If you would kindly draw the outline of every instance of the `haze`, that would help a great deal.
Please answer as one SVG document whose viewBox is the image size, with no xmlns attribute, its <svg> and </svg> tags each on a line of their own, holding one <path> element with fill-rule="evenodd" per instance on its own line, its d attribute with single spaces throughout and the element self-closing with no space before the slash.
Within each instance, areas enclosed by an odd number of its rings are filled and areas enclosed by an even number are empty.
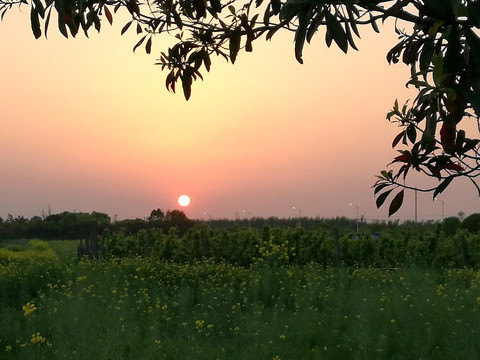
<svg viewBox="0 0 480 360">
<path fill-rule="evenodd" d="M 387 219 L 387 208 L 376 209 L 372 186 L 376 176 L 397 153 L 389 146 L 399 129 L 384 119 L 396 98 L 402 103 L 416 93 L 405 88 L 410 69 L 400 64 L 389 67 L 384 56 L 397 40 L 390 24 L 379 34 L 366 31 L 358 42 L 360 51 L 345 55 L 333 45 L 328 50 L 320 33 L 305 50 L 303 66 L 294 61 L 292 34 L 279 34 L 271 42 L 257 41 L 252 54 L 241 52 L 234 66 L 221 59 L 214 61 L 211 73 L 203 73 L 205 80 L 194 83 L 191 100 L 186 103 L 182 93 L 172 94 L 165 90 L 165 73 L 153 65 L 157 55 L 146 56 L 140 48 L 135 55 L 131 49 L 138 39 L 131 31 L 121 37 L 122 20 L 115 19 L 113 28 L 104 23 L 101 35 L 90 31 L 90 38 L 63 39 L 52 24 L 48 39 L 35 40 L 30 30 L 28 10 L 25 6 L 21 13 L 13 8 L 0 24 L 0 42 L 2 46 L 0 100 L 0 159 L 2 166 L 0 181 L 0 217 L 10 215 L 37 216 L 48 208 L 55 213 L 63 211 L 100 211 L 119 218 L 142 218 L 155 208 L 176 209 L 178 195 L 189 194 L 192 203 L 183 209 L 190 218 L 204 218 L 206 213 L 215 218 L 232 218 L 236 216 L 293 217 L 299 214 L 314 217 L 356 216 L 355 204 L 366 220 Z M 445 217 L 478 212 L 480 202 L 474 188 L 464 179 L 440 196 Z M 442 205 L 429 194 L 418 193 L 418 220 L 442 218 Z M 392 219 L 414 219 L 414 193 L 407 193 L 405 205 Z M 153 55 L 166 50 L 170 39 L 159 38 L 154 42 Z M 416 186 L 428 185 L 427 179 L 418 178 Z"/>
</svg>

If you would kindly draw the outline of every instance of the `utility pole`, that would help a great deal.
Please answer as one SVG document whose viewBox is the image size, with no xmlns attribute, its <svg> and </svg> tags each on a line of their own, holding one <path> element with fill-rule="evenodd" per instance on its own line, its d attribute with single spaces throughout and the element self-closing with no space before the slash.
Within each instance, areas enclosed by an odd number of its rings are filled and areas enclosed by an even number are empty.
<svg viewBox="0 0 480 360">
<path fill-rule="evenodd" d="M 299 215 L 299 220 L 298 225 L 301 226 L 301 215 L 302 217 L 301 213 L 301 209 L 298 208 L 294 206 L 292 207 L 294 211 L 295 210 L 298 211 Z"/>
<path fill-rule="evenodd" d="M 354 206 L 356 209 L 356 231 L 358 235 L 359 229 L 359 206 L 355 204 L 351 203 L 349 203 L 349 206 Z"/>
<path fill-rule="evenodd" d="M 417 213 L 417 188 L 415 188 L 415 222 L 418 222 Z"/>
</svg>

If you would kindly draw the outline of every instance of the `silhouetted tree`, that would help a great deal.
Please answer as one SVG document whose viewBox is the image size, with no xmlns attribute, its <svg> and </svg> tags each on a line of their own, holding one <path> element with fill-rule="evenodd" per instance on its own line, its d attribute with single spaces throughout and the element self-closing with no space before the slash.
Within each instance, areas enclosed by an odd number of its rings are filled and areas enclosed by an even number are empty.
<svg viewBox="0 0 480 360">
<path fill-rule="evenodd" d="M 150 215 L 148 218 L 149 221 L 154 221 L 163 220 L 164 218 L 164 212 L 159 208 L 151 211 Z"/>
<path fill-rule="evenodd" d="M 480 213 L 475 213 L 470 215 L 463 220 L 462 227 L 463 228 L 469 231 L 470 233 L 475 234 L 480 232 Z"/>
<path fill-rule="evenodd" d="M 453 236 L 458 230 L 461 226 L 462 224 L 461 220 L 457 217 L 448 217 L 443 220 L 441 224 L 441 228 L 444 233 L 449 236 Z"/>
<path fill-rule="evenodd" d="M 183 211 L 179 210 L 168 210 L 165 216 L 165 226 L 168 228 L 175 227 L 179 230 L 180 234 L 184 234 L 195 224 L 193 220 L 188 219 L 186 215 Z"/>
</svg>

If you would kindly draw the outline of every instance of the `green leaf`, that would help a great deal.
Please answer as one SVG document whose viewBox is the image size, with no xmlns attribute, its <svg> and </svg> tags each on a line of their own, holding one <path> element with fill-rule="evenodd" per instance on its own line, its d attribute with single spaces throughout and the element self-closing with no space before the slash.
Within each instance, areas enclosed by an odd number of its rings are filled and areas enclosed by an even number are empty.
<svg viewBox="0 0 480 360">
<path fill-rule="evenodd" d="M 456 73 L 462 65 L 463 56 L 462 55 L 462 49 L 460 37 L 460 32 L 457 26 L 452 26 L 449 32 L 448 37 L 448 44 L 445 56 L 445 66 L 446 72 L 451 73 Z"/>
<path fill-rule="evenodd" d="M 281 10 L 282 8 L 282 4 L 281 0 L 271 0 L 271 4 L 274 14 L 278 14 Z"/>
<path fill-rule="evenodd" d="M 32 31 L 35 38 L 37 39 L 40 37 L 41 37 L 42 32 L 40 27 L 39 14 L 36 8 L 32 6 L 30 14 L 31 26 Z"/>
<path fill-rule="evenodd" d="M 424 6 L 434 13 L 434 16 L 438 18 L 443 19 L 449 16 L 450 15 L 449 13 L 451 10 L 446 2 L 450 2 L 449 0 L 445 1 L 441 0 L 424 0 Z"/>
<path fill-rule="evenodd" d="M 408 65 L 412 65 L 416 63 L 418 59 L 418 51 L 421 46 L 422 46 L 423 42 L 423 40 L 411 40 L 407 42 L 406 42 L 402 58 L 403 63 Z"/>
<path fill-rule="evenodd" d="M 121 31 L 121 35 L 123 35 L 129 28 L 132 24 L 133 20 L 128 22 L 123 26 L 123 27 Z"/>
<path fill-rule="evenodd" d="M 347 22 L 345 25 L 345 28 L 349 45 L 355 50 L 357 51 L 359 50 L 356 45 L 353 38 L 352 33 L 348 24 Z"/>
<path fill-rule="evenodd" d="M 34 0 L 31 2 L 33 2 L 38 13 L 43 20 L 45 13 L 45 9 L 42 2 L 39 0 Z"/>
<path fill-rule="evenodd" d="M 3 21 L 5 14 L 9 8 L 7 7 L 5 7 L 1 13 L 0 17 L 0 21 L 1 20 Z"/>
<path fill-rule="evenodd" d="M 174 8 L 172 11 L 172 13 L 174 20 L 175 23 L 179 28 L 181 31 L 183 28 L 183 22 L 180 15 L 179 14 Z"/>
<path fill-rule="evenodd" d="M 370 23 L 375 32 L 380 33 L 380 31 L 373 16 L 371 12 L 369 13 L 370 17 Z"/>
<path fill-rule="evenodd" d="M 432 38 L 437 33 L 440 28 L 444 23 L 444 20 L 439 19 L 435 19 L 434 23 L 433 24 L 429 29 L 428 32 L 428 36 L 429 34 Z"/>
<path fill-rule="evenodd" d="M 103 9 L 105 13 L 105 15 L 107 19 L 111 26 L 113 23 L 113 17 L 110 11 L 107 7 L 108 6 L 104 6 Z"/>
<path fill-rule="evenodd" d="M 360 33 L 359 33 L 356 21 L 359 16 L 358 12 L 357 15 L 354 14 L 353 10 L 357 10 L 358 11 L 354 6 L 347 6 L 347 10 L 350 22 L 349 20 L 349 22 L 352 29 L 355 34 L 359 39 L 360 37 Z"/>
<path fill-rule="evenodd" d="M 348 50 L 348 39 L 347 35 L 340 22 L 335 16 L 328 12 L 325 13 L 327 26 L 327 30 L 330 34 L 337 45 L 345 54 Z"/>
<path fill-rule="evenodd" d="M 143 36 L 137 43 L 134 47 L 133 50 L 134 53 L 135 51 L 144 41 L 147 36 L 147 35 Z"/>
<path fill-rule="evenodd" d="M 477 116 L 480 116 L 480 99 L 479 95 L 475 92 L 467 88 L 460 86 L 452 86 L 452 89 L 459 93 L 463 95 L 466 100 L 470 103 L 475 112 Z"/>
<path fill-rule="evenodd" d="M 399 133 L 394 139 L 392 143 L 392 148 L 396 148 L 395 147 L 405 135 L 405 131 L 403 131 Z"/>
<path fill-rule="evenodd" d="M 322 12 L 313 19 L 308 27 L 308 29 L 306 33 L 306 39 L 308 43 L 310 43 L 312 39 L 318 28 L 321 24 L 324 16 Z"/>
<path fill-rule="evenodd" d="M 196 17 L 197 20 L 201 19 L 202 17 L 206 17 L 207 14 L 206 9 L 207 11 L 206 5 L 206 1 L 202 0 L 193 0 L 193 2 L 194 8 L 197 14 Z"/>
<path fill-rule="evenodd" d="M 58 26 L 59 30 L 64 37 L 68 39 L 68 33 L 66 29 L 65 14 L 65 5 L 64 0 L 59 0 L 55 1 L 55 7 L 57 11 L 58 15 Z"/>
<path fill-rule="evenodd" d="M 468 19 L 478 28 L 480 28 L 480 2 L 478 1 L 473 1 L 469 2 L 467 7 Z"/>
<path fill-rule="evenodd" d="M 303 52 L 304 43 L 306 39 L 307 29 L 309 24 L 311 11 L 311 7 L 304 7 L 298 16 L 298 23 L 299 21 L 298 27 L 295 33 L 295 56 L 297 60 L 300 64 L 303 64 L 302 54 Z"/>
<path fill-rule="evenodd" d="M 434 199 L 448 187 L 454 178 L 454 176 L 449 176 L 449 177 L 445 179 L 442 183 L 439 184 L 435 190 L 433 196 Z"/>
<path fill-rule="evenodd" d="M 465 139 L 465 144 L 462 149 L 462 153 L 465 153 L 473 149 L 479 144 L 480 140 L 478 139 Z"/>
<path fill-rule="evenodd" d="M 167 89 L 168 90 L 172 89 L 172 92 L 175 92 L 175 88 L 174 85 L 175 81 L 175 77 L 174 70 L 171 70 L 168 75 L 167 75 L 165 84 Z"/>
<path fill-rule="evenodd" d="M 229 46 L 230 58 L 232 62 L 232 64 L 235 63 L 236 58 L 238 53 L 240 49 L 241 39 L 241 28 L 240 26 L 236 28 L 235 28 L 233 32 L 231 34 L 229 38 Z"/>
<path fill-rule="evenodd" d="M 394 189 L 390 189 L 383 193 L 378 196 L 376 200 L 376 204 L 377 208 L 380 208 L 383 204 L 388 196 L 393 190 Z"/>
<path fill-rule="evenodd" d="M 150 54 L 151 52 L 152 41 L 152 37 L 150 35 L 150 37 L 147 41 L 147 42 L 145 46 L 145 50 L 147 54 Z"/>
<path fill-rule="evenodd" d="M 389 183 L 381 183 L 377 185 L 374 185 L 374 195 L 375 195 L 379 192 L 386 187 L 391 186 L 391 184 Z"/>
<path fill-rule="evenodd" d="M 326 31 L 325 34 L 325 40 L 327 47 L 331 48 L 330 47 L 333 40 L 331 35 L 330 32 Z"/>
<path fill-rule="evenodd" d="M 181 76 L 182 86 L 184 93 L 185 99 L 188 101 L 191 95 L 191 87 L 193 80 L 192 81 L 193 73 L 193 69 L 190 67 L 186 67 Z"/>
<path fill-rule="evenodd" d="M 390 204 L 389 209 L 389 216 L 390 216 L 397 212 L 401 207 L 403 203 L 404 197 L 404 190 L 402 190 L 398 193 L 397 193 Z"/>
<path fill-rule="evenodd" d="M 440 86 L 444 78 L 444 63 L 442 55 L 438 55 L 433 57 L 433 66 L 434 64 L 433 73 L 433 77 L 434 83 L 438 86 Z"/>
<path fill-rule="evenodd" d="M 210 0 L 211 8 L 211 10 L 215 13 L 220 13 L 222 10 L 222 5 L 220 1 L 221 0 Z M 216 15 L 213 17 L 217 17 Z"/>
<path fill-rule="evenodd" d="M 273 36 L 281 27 L 282 26 L 276 26 L 274 27 L 268 31 L 267 35 L 266 36 L 266 40 L 270 40 Z"/>
<path fill-rule="evenodd" d="M 434 52 L 435 45 L 433 39 L 427 39 L 424 43 L 420 55 L 420 59 L 419 61 L 420 65 L 419 67 L 421 72 L 425 73 L 428 69 L 430 63 L 432 59 Z"/>
<path fill-rule="evenodd" d="M 46 18 L 44 26 L 44 31 L 46 39 L 47 37 L 47 32 L 50 21 L 51 11 L 52 11 L 52 7 L 50 7 L 48 12 Z"/>
<path fill-rule="evenodd" d="M 211 64 L 211 60 L 209 55 L 207 51 L 204 51 L 203 58 L 203 62 L 205 67 L 208 73 L 210 70 Z"/>
<path fill-rule="evenodd" d="M 133 15 L 135 14 L 138 16 L 140 16 L 140 9 L 138 4 L 136 0 L 128 0 L 125 2 L 125 6 L 126 6 L 128 11 Z"/>
<path fill-rule="evenodd" d="M 469 28 L 465 28 L 464 30 L 466 41 L 468 45 L 470 52 L 470 54 L 473 58 L 474 59 L 477 66 L 477 70 L 478 72 L 478 67 L 480 63 L 480 39 L 478 35 L 471 29 Z"/>
<path fill-rule="evenodd" d="M 409 139 L 411 143 L 415 143 L 417 134 L 417 132 L 414 124 L 410 124 L 407 128 L 407 133 L 408 139 Z"/>
</svg>

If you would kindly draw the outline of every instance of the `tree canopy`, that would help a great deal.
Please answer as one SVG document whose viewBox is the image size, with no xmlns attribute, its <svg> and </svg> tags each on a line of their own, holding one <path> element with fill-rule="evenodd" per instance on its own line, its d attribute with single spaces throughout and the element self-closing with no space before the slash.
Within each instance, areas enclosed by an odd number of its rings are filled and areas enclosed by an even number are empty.
<svg viewBox="0 0 480 360">
<path fill-rule="evenodd" d="M 174 93 L 180 83 L 186 100 L 190 99 L 193 81 L 203 77 L 202 72 L 211 70 L 211 58 L 214 54 L 234 63 L 240 51 L 253 52 L 253 42 L 261 38 L 272 39 L 277 31 L 291 31 L 294 37 L 294 56 L 301 64 L 304 46 L 311 41 L 314 35 L 323 35 L 326 46 L 334 44 L 347 54 L 349 49 L 358 50 L 356 44 L 364 27 L 368 26 L 379 32 L 378 24 L 394 18 L 393 30 L 398 36 L 398 41 L 385 56 L 389 63 L 403 63 L 411 68 L 410 77 L 405 83 L 418 91 L 416 98 L 404 104 L 395 101 L 392 110 L 387 113 L 387 119 L 401 127 L 401 132 L 393 139 L 392 146 L 400 152 L 389 165 L 391 169 L 382 171 L 373 187 L 378 208 L 390 197 L 389 215 L 394 214 L 402 206 L 405 189 L 433 192 L 433 198 L 441 193 L 457 178 L 468 178 L 480 196 L 480 188 L 474 179 L 480 174 L 479 133 L 468 136 L 465 129 L 479 126 L 480 104 L 480 2 L 473 0 L 400 0 L 396 1 L 360 0 L 226 0 L 0 0 L 0 14 L 1 18 L 14 6 L 30 5 L 31 28 L 35 38 L 46 36 L 52 15 L 56 20 L 58 29 L 64 37 L 75 36 L 82 30 L 86 37 L 92 27 L 99 32 L 105 18 L 111 25 L 115 13 L 123 10 L 130 16 L 120 32 L 135 31 L 140 37 L 133 50 L 143 47 L 147 54 L 151 54 L 153 38 L 163 34 L 176 37 L 176 43 L 160 54 L 156 64 L 167 71 L 166 88 Z M 417 189 L 407 183 L 407 177 L 414 170 L 439 181 L 433 188 Z"/>
</svg>

